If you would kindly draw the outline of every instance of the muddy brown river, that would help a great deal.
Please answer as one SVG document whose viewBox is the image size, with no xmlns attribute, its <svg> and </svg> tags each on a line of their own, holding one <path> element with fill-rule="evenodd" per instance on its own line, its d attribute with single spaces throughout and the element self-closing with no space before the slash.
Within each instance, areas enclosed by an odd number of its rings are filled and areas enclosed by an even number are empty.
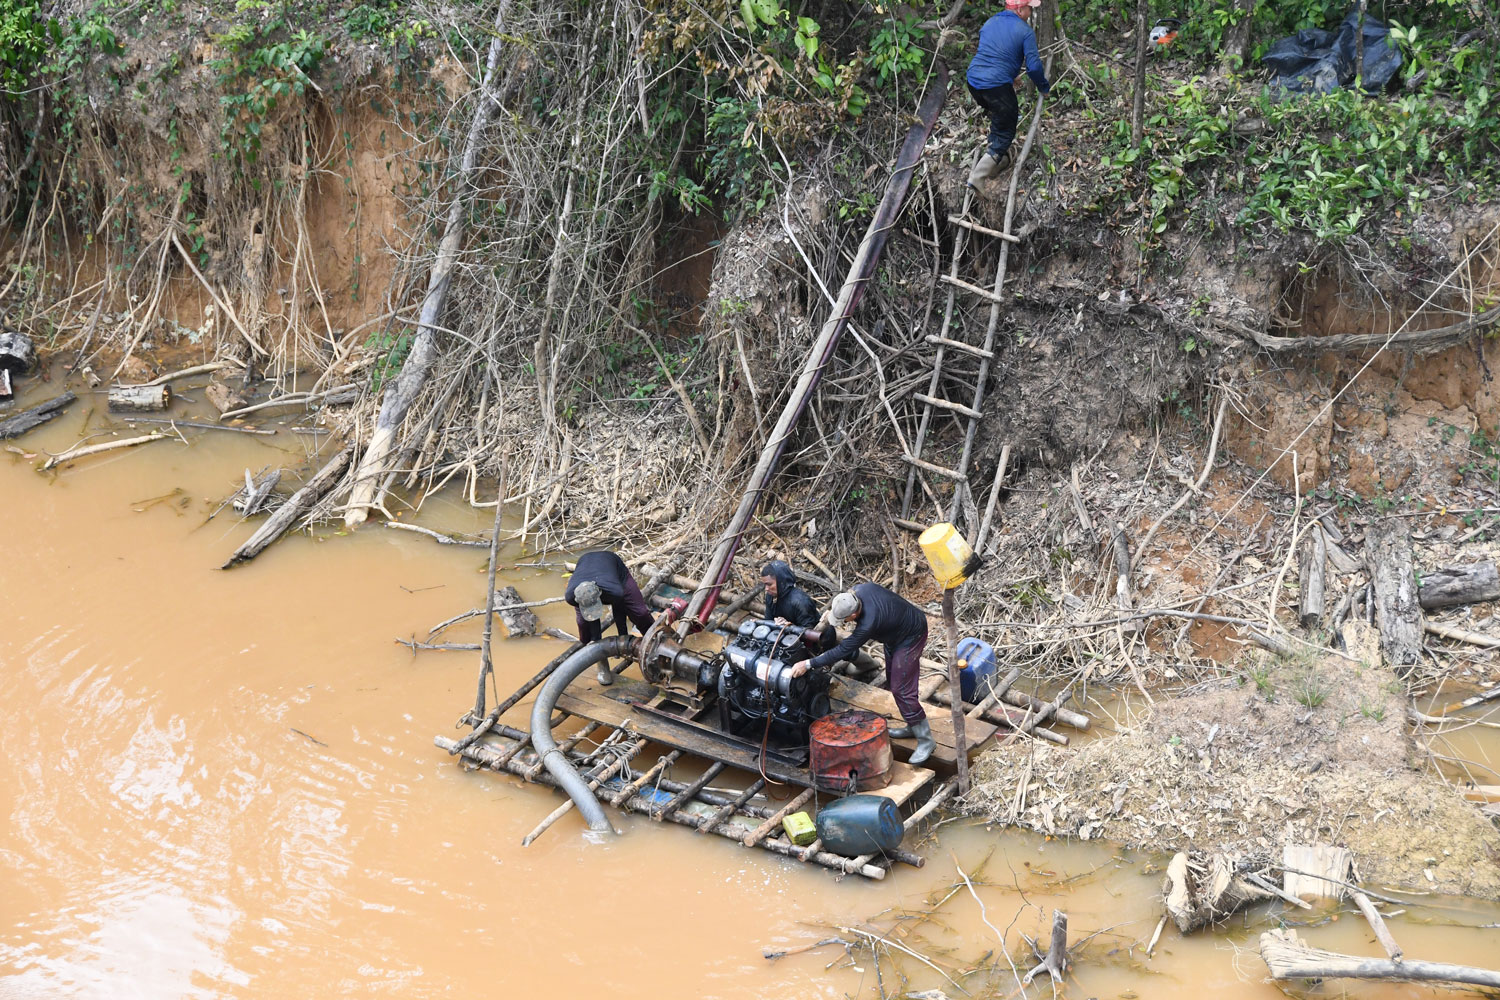
<svg viewBox="0 0 1500 1000">
<path fill-rule="evenodd" d="M 1152 957 L 1143 951 L 1159 915 L 1160 858 L 950 821 L 921 847 L 930 864 L 868 884 L 672 827 L 623 818 L 624 836 L 591 843 L 571 815 L 527 849 L 520 839 L 561 800 L 555 792 L 491 773 L 467 773 L 433 743 L 473 703 L 476 653 L 413 653 L 395 643 L 483 600 L 485 554 L 372 525 L 352 535 L 293 536 L 234 572 L 216 568 L 251 530 L 229 511 L 204 521 L 245 469 L 300 462 L 309 440 L 284 431 L 268 438 L 197 432 L 41 474 L 34 467 L 105 420 L 86 398 L 56 423 L 12 443 L 38 457 L 0 453 L 0 491 L 8 524 L 0 557 L 0 866 L 0 997 L 465 997 L 477 995 L 647 998 L 876 997 L 923 989 L 1005 996 L 1015 987 L 997 932 L 1022 972 L 1032 964 L 1021 936 L 1049 927 L 1053 907 L 1066 909 L 1079 950 L 1070 997 L 1281 997 L 1254 949 L 1259 932 L 1284 920 L 1321 948 L 1375 956 L 1381 951 L 1356 913 L 1268 905 L 1237 915 L 1223 932 L 1184 939 L 1169 927 Z M 1494 966 L 1500 962 L 1500 908 L 1458 898 L 1419 897 L 1391 926 L 1410 957 Z M 552 639 L 498 643 L 499 688 L 507 692 L 562 648 Z M 830 946 L 770 962 L 761 952 L 865 932 L 886 935 L 891 959 Z M 487 532 L 491 513 L 470 511 L 456 495 L 411 517 L 435 528 Z M 528 599 L 560 593 L 557 573 L 538 569 L 503 574 Z M 1347 983 L 1349 997 L 1436 996 L 1416 986 Z M 540 609 L 543 622 L 571 628 L 571 615 L 555 606 Z"/>
</svg>

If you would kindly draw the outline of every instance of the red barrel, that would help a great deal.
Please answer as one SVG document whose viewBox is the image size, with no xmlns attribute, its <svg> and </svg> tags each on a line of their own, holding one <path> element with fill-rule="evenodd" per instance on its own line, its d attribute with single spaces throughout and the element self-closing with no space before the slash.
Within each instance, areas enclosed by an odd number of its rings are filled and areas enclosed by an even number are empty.
<svg viewBox="0 0 1500 1000">
<path fill-rule="evenodd" d="M 887 722 L 884 717 L 862 710 L 850 710 L 816 719 L 810 726 L 810 765 L 816 787 L 827 790 L 841 792 L 882 788 L 890 783 L 892 756 Z"/>
</svg>

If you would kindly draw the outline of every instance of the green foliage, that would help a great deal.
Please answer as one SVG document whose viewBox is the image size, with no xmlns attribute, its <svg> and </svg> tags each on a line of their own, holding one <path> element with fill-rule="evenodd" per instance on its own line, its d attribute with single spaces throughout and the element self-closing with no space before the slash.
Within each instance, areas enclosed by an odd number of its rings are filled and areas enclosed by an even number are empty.
<svg viewBox="0 0 1500 1000">
<path fill-rule="evenodd" d="M 880 30 L 871 37 L 868 63 L 882 85 L 893 82 L 903 74 L 914 75 L 920 73 L 927 60 L 927 55 L 920 46 L 926 36 L 926 31 L 918 26 L 919 18 L 909 15 L 902 18 L 891 17 Z"/>
<path fill-rule="evenodd" d="M 366 351 L 375 354 L 375 361 L 371 370 L 371 391 L 378 392 L 390 378 L 398 375 L 413 343 L 413 333 L 409 330 L 398 333 L 388 329 L 375 331 L 367 339 L 364 345 Z"/>
<path fill-rule="evenodd" d="M 247 21 L 237 22 L 215 38 L 227 54 L 211 63 L 223 92 L 219 98 L 224 117 L 221 129 L 221 150 L 225 155 L 237 156 L 243 165 L 255 164 L 261 148 L 261 133 L 266 121 L 284 97 L 303 95 L 329 48 L 328 38 L 302 27 L 293 28 L 290 21 L 291 11 L 262 0 L 238 0 L 237 12 L 251 15 Z"/>
<path fill-rule="evenodd" d="M 50 43 L 61 34 L 57 22 L 42 15 L 39 3 L 4 0 L 0 5 L 0 85 L 11 95 L 19 94 L 28 88 L 47 56 Z"/>
</svg>

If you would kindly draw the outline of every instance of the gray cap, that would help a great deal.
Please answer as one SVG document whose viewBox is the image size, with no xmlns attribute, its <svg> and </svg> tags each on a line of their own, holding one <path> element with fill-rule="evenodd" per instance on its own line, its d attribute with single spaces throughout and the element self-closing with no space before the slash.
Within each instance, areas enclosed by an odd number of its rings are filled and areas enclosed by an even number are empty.
<svg viewBox="0 0 1500 1000">
<path fill-rule="evenodd" d="M 602 601 L 600 588 L 596 582 L 589 580 L 578 583 L 573 595 L 576 606 L 582 618 L 588 621 L 600 621 L 604 617 L 605 609 Z"/>
<path fill-rule="evenodd" d="M 858 611 L 860 606 L 858 598 L 852 593 L 846 591 L 833 596 L 830 607 L 830 617 L 836 622 L 844 620 Z"/>
</svg>

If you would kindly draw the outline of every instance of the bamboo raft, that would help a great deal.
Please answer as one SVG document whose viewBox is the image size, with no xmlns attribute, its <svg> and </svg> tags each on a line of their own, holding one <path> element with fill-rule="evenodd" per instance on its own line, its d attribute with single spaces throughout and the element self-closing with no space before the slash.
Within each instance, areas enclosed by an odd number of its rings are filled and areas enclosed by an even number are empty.
<svg viewBox="0 0 1500 1000">
<path fill-rule="evenodd" d="M 882 880 L 896 863 L 922 867 L 925 858 L 902 848 L 886 856 L 849 857 L 826 850 L 819 841 L 802 848 L 792 843 L 780 825 L 785 816 L 839 795 L 815 788 L 811 773 L 799 756 L 786 754 L 718 730 L 718 712 L 696 707 L 690 692 L 669 686 L 659 688 L 622 673 L 633 661 L 616 663 L 614 684 L 600 685 L 592 670 L 575 680 L 559 699 L 552 722 L 554 730 L 572 721 L 578 728 L 559 738 L 559 749 L 605 804 L 656 822 L 667 822 L 844 874 Z M 938 748 L 925 767 L 905 764 L 915 743 L 894 739 L 890 784 L 872 792 L 895 801 L 908 834 L 955 795 L 958 783 L 951 775 L 957 756 L 950 710 L 937 699 L 945 698 L 944 679 L 934 675 L 921 689 Z M 435 736 L 435 745 L 474 767 L 509 774 L 530 783 L 558 787 L 532 747 L 530 733 L 499 721 L 580 646 L 575 643 L 481 719 L 467 713 L 458 723 L 474 729 L 463 739 Z M 996 704 L 1007 684 L 980 705 L 969 705 L 965 752 L 972 754 L 1003 729 L 1030 731 L 1047 715 L 1030 707 L 1020 714 Z M 896 713 L 890 693 L 850 676 L 837 676 L 829 694 L 835 712 L 855 707 L 890 717 Z M 664 749 L 655 765 L 629 778 L 628 765 L 651 745 Z M 567 799 L 525 838 L 528 844 L 571 809 Z M 788 785 L 796 792 L 783 802 L 767 797 L 772 784 Z M 674 764 L 699 775 L 686 783 L 667 777 Z M 723 641 L 724 635 L 707 631 L 696 638 L 707 645 Z M 1088 718 L 1064 711 L 1063 715 L 1088 725 Z M 737 613 L 723 627 L 733 629 Z"/>
</svg>

